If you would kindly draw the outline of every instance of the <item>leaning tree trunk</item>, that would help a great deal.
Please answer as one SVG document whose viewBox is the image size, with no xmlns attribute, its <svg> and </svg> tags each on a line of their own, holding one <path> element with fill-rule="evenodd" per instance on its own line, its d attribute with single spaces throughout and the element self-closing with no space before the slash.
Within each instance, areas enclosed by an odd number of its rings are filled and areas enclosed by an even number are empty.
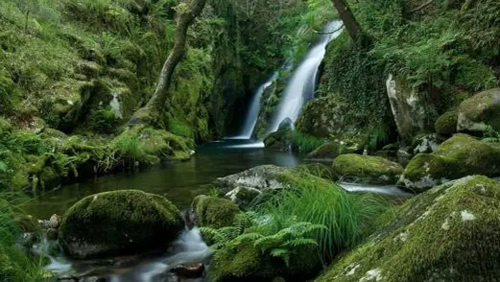
<svg viewBox="0 0 500 282">
<path fill-rule="evenodd" d="M 143 107 L 134 113 L 129 122 L 129 126 L 136 125 L 151 125 L 157 122 L 160 117 L 168 96 L 169 89 L 174 71 L 176 67 L 182 59 L 185 53 L 186 49 L 187 30 L 194 21 L 197 16 L 202 12 L 207 0 L 192 0 L 189 6 L 183 9 L 185 7 L 179 7 L 176 32 L 175 43 L 173 48 L 163 66 L 155 92 L 147 104 Z"/>
<path fill-rule="evenodd" d="M 349 35 L 353 41 L 357 42 L 361 42 L 363 36 L 362 31 L 359 25 L 345 0 L 333 0 L 333 3 L 338 12 L 340 17 L 344 24 Z"/>
</svg>

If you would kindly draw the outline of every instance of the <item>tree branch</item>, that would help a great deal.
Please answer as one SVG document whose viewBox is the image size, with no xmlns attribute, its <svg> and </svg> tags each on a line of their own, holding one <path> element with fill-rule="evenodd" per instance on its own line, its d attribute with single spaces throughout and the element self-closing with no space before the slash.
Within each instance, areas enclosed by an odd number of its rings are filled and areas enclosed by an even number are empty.
<svg viewBox="0 0 500 282">
<path fill-rule="evenodd" d="M 331 32 L 320 32 L 313 30 L 314 33 L 317 34 L 323 35 L 328 34 L 333 34 L 337 32 L 343 28 L 344 28 L 344 27 L 343 23 L 340 27 L 335 30 Z"/>
</svg>

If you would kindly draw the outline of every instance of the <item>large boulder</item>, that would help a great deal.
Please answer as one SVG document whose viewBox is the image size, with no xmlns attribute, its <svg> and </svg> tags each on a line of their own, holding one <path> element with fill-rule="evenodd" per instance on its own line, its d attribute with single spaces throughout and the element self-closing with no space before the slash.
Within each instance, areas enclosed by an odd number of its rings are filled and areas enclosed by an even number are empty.
<svg viewBox="0 0 500 282">
<path fill-rule="evenodd" d="M 438 147 L 438 143 L 437 136 L 436 134 L 420 134 L 416 136 L 415 136 L 412 143 L 413 152 L 414 154 L 423 153 L 431 153 L 435 151 Z"/>
<path fill-rule="evenodd" d="M 59 231 L 60 242 L 65 251 L 73 258 L 81 259 L 131 254 L 164 247 L 177 238 L 178 234 L 183 228 L 184 224 L 179 211 L 170 201 L 163 197 L 136 190 L 122 190 L 96 194 L 87 197 L 79 201 L 65 213 Z"/>
<path fill-rule="evenodd" d="M 239 187 L 251 187 L 259 190 L 268 189 L 275 189 L 284 188 L 286 185 L 283 180 L 283 174 L 287 172 L 287 168 L 270 165 L 263 165 L 238 173 L 224 177 L 219 178 L 212 184 L 222 189 L 221 190 L 226 193 Z"/>
<path fill-rule="evenodd" d="M 431 126 L 427 123 L 429 119 L 428 115 L 429 113 L 428 108 L 433 107 L 433 105 L 429 103 L 429 99 L 422 99 L 423 96 L 418 93 L 415 88 L 411 87 L 408 82 L 401 78 L 390 74 L 386 82 L 387 93 L 394 118 L 399 134 L 404 142 L 411 142 L 412 138 L 419 132 Z"/>
<path fill-rule="evenodd" d="M 489 176 L 500 176 L 500 144 L 484 142 L 465 134 L 456 134 L 438 147 L 436 151 L 430 154 L 419 154 L 413 158 L 407 166 L 398 183 L 398 185 L 412 190 L 417 192 L 421 192 L 440 184 L 469 175 L 478 174 Z"/>
<path fill-rule="evenodd" d="M 458 117 L 457 128 L 459 132 L 477 133 L 486 131 L 490 127 L 496 130 L 500 130 L 500 88 L 497 88 L 488 90 L 475 95 L 461 103 L 458 110 Z"/>
<path fill-rule="evenodd" d="M 196 224 L 199 226 L 217 228 L 219 228 L 231 225 L 234 222 L 235 218 L 241 211 L 238 206 L 229 200 L 221 198 L 212 197 L 201 195 L 196 197 L 193 201 L 191 209 L 195 212 L 196 218 Z"/>
<path fill-rule="evenodd" d="M 341 180 L 349 182 L 386 185 L 395 184 L 403 171 L 403 167 L 399 164 L 378 156 L 369 156 L 353 154 L 346 154 L 338 157 L 333 161 L 333 173 Z"/>
<path fill-rule="evenodd" d="M 349 106 L 347 103 L 343 102 L 335 95 L 329 95 L 329 96 L 317 98 L 307 103 L 299 117 L 296 123 L 297 130 L 317 137 L 329 137 L 332 135 L 336 135 L 343 131 L 348 121 L 345 120 L 343 114 Z"/>
<path fill-rule="evenodd" d="M 314 282 L 357 282 L 361 281 L 408 282 L 425 282 L 448 281 L 462 282 L 477 281 L 497 281 L 500 274 L 498 263 L 500 259 L 500 244 L 498 240 L 500 233 L 500 182 L 481 176 L 471 176 L 437 187 L 410 200 L 395 211 L 396 217 L 379 228 L 369 240 L 343 256 L 318 278 Z"/>
</svg>

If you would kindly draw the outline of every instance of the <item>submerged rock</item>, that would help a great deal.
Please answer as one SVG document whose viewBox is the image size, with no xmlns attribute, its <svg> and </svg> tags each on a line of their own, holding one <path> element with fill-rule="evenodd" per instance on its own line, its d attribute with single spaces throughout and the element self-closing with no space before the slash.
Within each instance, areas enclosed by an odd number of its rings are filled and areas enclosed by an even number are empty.
<svg viewBox="0 0 500 282">
<path fill-rule="evenodd" d="M 500 115 L 498 114 L 500 111 L 500 88 L 496 88 L 494 89 L 488 90 L 475 95 L 461 103 L 458 110 L 458 117 L 457 128 L 459 132 L 467 132 L 476 133 L 485 131 L 489 126 L 495 130 L 500 130 Z"/>
<path fill-rule="evenodd" d="M 169 201 L 163 197 L 136 190 L 123 190 L 94 194 L 79 201 L 65 213 L 59 231 L 60 244 L 71 257 L 79 259 L 132 254 L 164 247 L 175 239 L 184 226 L 179 210 Z"/>
<path fill-rule="evenodd" d="M 465 134 L 457 134 L 440 145 L 434 153 L 430 154 L 419 154 L 413 158 L 407 166 L 398 183 L 399 186 L 402 186 L 417 192 L 421 192 L 440 184 L 469 175 L 478 174 L 494 177 L 500 175 L 500 144 L 484 142 Z"/>
<path fill-rule="evenodd" d="M 333 163 L 333 172 L 337 177 L 343 181 L 367 184 L 375 184 L 386 185 L 395 184 L 403 171 L 403 167 L 399 164 L 377 156 L 368 156 L 353 154 L 345 154 L 347 155 L 342 155 L 336 158 Z"/>
<path fill-rule="evenodd" d="M 500 234 L 500 182 L 481 176 L 472 176 L 445 184 L 413 198 L 395 211 L 396 218 L 380 228 L 368 241 L 345 255 L 336 262 L 314 282 L 357 282 L 362 281 L 409 282 L 454 281 L 458 282 L 481 281 L 496 281 L 500 274 L 500 270 L 497 265 L 500 260 L 500 246 L 497 239 Z"/>
<path fill-rule="evenodd" d="M 201 195 L 196 197 L 193 201 L 192 206 L 192 210 L 195 212 L 196 222 L 198 226 L 206 226 L 214 228 L 219 228 L 230 225 L 234 222 L 235 216 L 242 212 L 237 205 L 226 199 L 212 197 Z"/>
</svg>

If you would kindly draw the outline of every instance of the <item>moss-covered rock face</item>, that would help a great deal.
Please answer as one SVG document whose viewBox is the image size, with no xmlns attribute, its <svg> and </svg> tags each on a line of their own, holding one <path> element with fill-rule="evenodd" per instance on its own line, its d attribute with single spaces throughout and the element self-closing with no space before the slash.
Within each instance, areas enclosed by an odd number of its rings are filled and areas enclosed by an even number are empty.
<svg viewBox="0 0 500 282">
<path fill-rule="evenodd" d="M 232 202 L 238 205 L 242 210 L 246 210 L 255 198 L 262 194 L 262 191 L 259 190 L 255 188 L 249 187 L 238 187 L 226 193 L 225 196 L 227 198 Z"/>
<path fill-rule="evenodd" d="M 279 130 L 277 131 L 272 133 L 265 137 L 263 141 L 266 149 L 284 151 L 288 151 L 292 147 L 293 147 L 292 141 L 288 137 L 289 130 Z"/>
<path fill-rule="evenodd" d="M 464 282 L 473 281 L 496 281 L 500 273 L 497 263 L 500 259 L 500 246 L 497 239 L 500 234 L 500 185 L 497 181 L 481 176 L 471 176 L 437 187 L 410 200 L 395 212 L 396 218 L 380 229 L 365 243 L 345 255 L 320 277 L 315 282 L 357 282 L 361 281 L 412 282 L 450 281 Z"/>
<path fill-rule="evenodd" d="M 199 226 L 210 227 L 215 228 L 219 228 L 231 225 L 234 221 L 237 214 L 241 213 L 241 211 L 237 205 L 229 200 L 225 199 L 206 196 L 200 195 L 193 200 L 192 207 L 196 215 L 196 224 Z"/>
<path fill-rule="evenodd" d="M 484 131 L 490 126 L 496 130 L 500 130 L 500 115 L 498 114 L 500 111 L 500 88 L 497 88 L 488 90 L 475 95 L 461 103 L 458 110 L 458 117 L 457 128 L 459 132 L 464 132 L 475 133 Z"/>
<path fill-rule="evenodd" d="M 339 156 L 339 155 L 344 154 L 354 153 L 356 152 L 356 148 L 350 147 L 348 147 L 344 145 L 339 142 L 331 142 L 323 145 L 319 147 L 312 152 L 307 155 L 307 159 L 316 160 L 332 160 Z"/>
<path fill-rule="evenodd" d="M 71 257 L 79 259 L 128 254 L 132 254 L 163 247 L 175 239 L 184 225 L 179 211 L 173 204 L 163 197 L 136 190 L 122 190 L 91 195 L 79 201 L 65 213 L 59 232 L 60 242 L 64 249 Z"/>
<path fill-rule="evenodd" d="M 328 137 L 333 134 L 337 135 L 343 130 L 348 122 L 344 118 L 343 114 L 348 106 L 347 104 L 340 100 L 336 95 L 331 95 L 333 96 L 321 97 L 311 101 L 305 106 L 297 121 L 296 127 L 298 131 L 303 132 L 318 137 Z"/>
<path fill-rule="evenodd" d="M 435 130 L 439 137 L 449 137 L 455 133 L 457 132 L 458 113 L 455 109 L 454 111 L 449 111 L 445 113 L 438 118 L 435 123 Z"/>
<path fill-rule="evenodd" d="M 434 153 L 430 154 L 419 154 L 410 161 L 397 184 L 417 192 L 421 192 L 448 181 L 469 175 L 478 174 L 489 176 L 496 176 L 500 175 L 500 144 L 484 142 L 465 134 L 457 134 L 440 145 Z"/>
<path fill-rule="evenodd" d="M 263 255 L 259 250 L 255 249 L 252 242 L 245 242 L 236 246 L 229 245 L 220 250 L 216 251 L 212 259 L 208 276 L 208 281 L 213 282 L 250 281 L 272 281 L 272 279 L 283 274 L 284 266 L 280 259 L 273 259 L 269 256 Z"/>
<path fill-rule="evenodd" d="M 378 156 L 368 156 L 353 154 L 345 154 L 347 155 L 342 155 L 336 158 L 333 163 L 333 172 L 336 177 L 344 181 L 369 184 L 379 184 L 383 185 L 388 184 L 395 184 L 402 173 L 403 169 L 401 165 Z"/>
</svg>

